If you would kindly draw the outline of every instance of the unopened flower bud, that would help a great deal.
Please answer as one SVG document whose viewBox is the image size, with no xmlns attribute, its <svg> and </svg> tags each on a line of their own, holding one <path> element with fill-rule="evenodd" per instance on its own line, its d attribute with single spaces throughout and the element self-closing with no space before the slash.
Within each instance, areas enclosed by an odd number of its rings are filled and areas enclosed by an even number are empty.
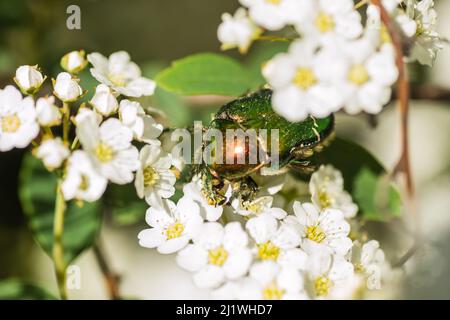
<svg viewBox="0 0 450 320">
<path fill-rule="evenodd" d="M 40 71 L 39 71 L 37 66 L 24 65 L 19 67 L 16 71 L 16 74 L 14 80 L 24 94 L 32 94 L 38 91 L 45 79 Z"/>
<path fill-rule="evenodd" d="M 114 95 L 109 87 L 103 84 L 99 84 L 96 88 L 95 94 L 91 100 L 90 103 L 98 112 L 105 116 L 109 115 L 116 112 L 118 108 L 118 103 Z"/>
<path fill-rule="evenodd" d="M 73 51 L 63 56 L 60 63 L 62 68 L 70 73 L 74 74 L 79 72 L 85 68 L 88 62 L 85 58 L 85 53 L 82 49 L 81 51 Z"/>
<path fill-rule="evenodd" d="M 76 80 L 72 78 L 70 74 L 65 72 L 61 72 L 57 77 L 53 84 L 54 86 L 54 93 L 58 98 L 64 102 L 72 102 L 78 99 L 83 93 L 83 91 Z"/>
<path fill-rule="evenodd" d="M 57 125 L 60 123 L 62 115 L 59 109 L 55 104 L 55 99 L 52 95 L 51 97 L 47 97 L 39 98 L 36 103 L 36 109 L 38 121 L 40 125 L 45 126 L 52 126 Z"/>
</svg>

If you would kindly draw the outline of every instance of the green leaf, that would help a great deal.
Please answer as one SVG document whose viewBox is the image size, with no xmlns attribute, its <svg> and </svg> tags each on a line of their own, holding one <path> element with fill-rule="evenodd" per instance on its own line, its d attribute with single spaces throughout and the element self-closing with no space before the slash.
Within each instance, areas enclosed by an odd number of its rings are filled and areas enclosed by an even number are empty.
<svg viewBox="0 0 450 320">
<path fill-rule="evenodd" d="M 203 53 L 190 56 L 173 62 L 172 66 L 164 70 L 157 75 L 155 79 L 158 85 L 169 92 L 185 95 L 200 95 L 213 94 L 229 96 L 238 96 L 249 90 L 252 86 L 252 82 L 246 70 L 237 62 L 231 58 L 223 55 L 208 53 Z"/>
<path fill-rule="evenodd" d="M 360 209 L 359 213 L 365 218 L 371 220 L 386 220 L 399 215 L 401 207 L 401 199 L 398 191 L 390 180 L 387 172 L 380 162 L 367 150 L 353 142 L 345 140 L 337 137 L 332 143 L 321 152 L 314 155 L 310 160 L 316 164 L 331 164 L 337 169 L 341 171 L 344 178 L 344 187 L 350 193 Z"/>
<path fill-rule="evenodd" d="M 23 209 L 27 217 L 29 226 L 36 240 L 46 253 L 52 256 L 53 242 L 53 231 L 54 209 L 56 197 L 56 189 L 57 179 L 56 175 L 47 171 L 39 160 L 28 154 L 24 159 L 21 171 L 19 193 Z M 64 232 L 62 241 L 64 249 L 64 258 L 67 264 L 74 260 L 79 254 L 92 245 L 94 241 L 101 224 L 101 219 L 99 211 L 100 206 L 98 202 L 78 204 L 72 201 L 68 203 L 65 215 Z"/>
<path fill-rule="evenodd" d="M 111 185 L 109 186 L 105 195 L 106 205 L 111 214 L 111 216 L 114 222 L 119 225 L 131 225 L 144 220 L 146 211 L 148 206 L 144 200 L 138 198 L 135 188 L 133 184 L 129 184 L 127 185 Z"/>
<path fill-rule="evenodd" d="M 15 279 L 8 279 L 6 280 L 0 281 L 0 300 L 53 300 L 57 298 L 44 288 L 34 284 L 19 280 Z"/>
</svg>

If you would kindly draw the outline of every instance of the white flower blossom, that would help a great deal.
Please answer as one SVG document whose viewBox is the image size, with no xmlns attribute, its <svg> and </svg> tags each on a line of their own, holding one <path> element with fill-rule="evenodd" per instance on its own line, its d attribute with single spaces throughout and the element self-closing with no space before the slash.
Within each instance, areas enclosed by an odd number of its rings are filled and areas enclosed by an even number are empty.
<svg viewBox="0 0 450 320">
<path fill-rule="evenodd" d="M 90 104 L 94 107 L 96 111 L 105 116 L 108 116 L 116 112 L 119 106 L 116 98 L 109 87 L 103 84 L 101 84 L 96 87 L 94 95 L 90 101 Z"/>
<path fill-rule="evenodd" d="M 298 269 L 278 265 L 272 261 L 265 261 L 254 264 L 250 270 L 250 276 L 241 281 L 239 289 L 236 294 L 239 299 L 248 300 L 307 300 L 308 297 L 304 290 L 303 274 Z"/>
<path fill-rule="evenodd" d="M 166 200 L 162 207 L 151 207 L 147 210 L 146 217 L 146 221 L 152 228 L 143 230 L 138 234 L 139 244 L 144 247 L 151 248 L 157 248 L 158 252 L 164 254 L 168 254 L 176 252 L 182 249 L 188 244 L 190 240 L 197 236 L 201 229 L 203 221 L 199 213 L 199 207 L 193 200 L 183 196 L 176 205 L 171 200 Z"/>
<path fill-rule="evenodd" d="M 263 74 L 274 91 L 272 99 L 272 104 L 275 112 L 276 112 L 288 120 L 293 122 L 305 120 L 308 115 L 315 116 L 321 118 L 325 117 L 342 107 L 343 99 L 342 94 L 334 81 L 343 73 L 343 67 L 341 63 L 342 58 L 339 56 L 334 48 L 323 48 L 319 50 L 319 44 L 311 38 L 307 40 L 298 40 L 291 44 L 288 53 L 282 53 L 277 55 L 263 67 Z"/>
<path fill-rule="evenodd" d="M 67 168 L 67 172 L 62 184 L 61 189 L 65 200 L 75 199 L 91 202 L 98 200 L 102 196 L 106 189 L 107 183 L 107 179 L 102 176 L 94 167 L 88 155 L 84 151 L 78 150 L 73 152 L 68 161 Z"/>
<path fill-rule="evenodd" d="M 63 161 L 70 155 L 70 151 L 64 144 L 60 137 L 56 137 L 58 138 L 44 140 L 36 150 L 35 156 L 42 160 L 46 168 L 51 171 L 60 167 Z"/>
<path fill-rule="evenodd" d="M 98 53 L 94 53 L 88 54 L 87 59 L 94 66 L 90 70 L 92 76 L 102 83 L 110 87 L 115 91 L 125 96 L 134 97 L 148 96 L 153 94 L 156 85 L 154 81 L 145 78 L 141 76 L 141 70 L 135 63 L 130 61 L 130 57 L 128 53 L 123 51 L 119 51 L 110 55 L 109 59 Z"/>
<path fill-rule="evenodd" d="M 184 185 L 183 190 L 184 195 L 188 196 L 192 199 L 199 204 L 202 217 L 209 221 L 216 221 L 222 216 L 223 210 L 223 206 L 218 206 L 210 205 L 207 199 L 204 195 L 202 191 L 202 183 L 200 177 L 194 177 L 190 183 Z M 228 199 L 231 194 L 231 189 L 228 189 L 229 191 L 226 196 Z"/>
<path fill-rule="evenodd" d="M 321 210 L 328 208 L 332 208 L 340 210 L 343 212 L 345 218 L 351 218 L 355 216 L 359 208 L 353 202 L 349 193 L 344 190 L 344 181 L 341 172 L 330 165 L 322 165 L 316 172 L 312 174 L 309 185 L 309 191 L 310 189 L 312 203 Z"/>
<path fill-rule="evenodd" d="M 66 72 L 61 72 L 63 73 L 59 73 L 56 79 L 53 83 L 55 96 L 59 98 L 62 102 L 72 102 L 78 100 L 83 94 L 83 89 L 78 85 L 78 80 L 72 77 L 72 75 Z"/>
<path fill-rule="evenodd" d="M 194 273 L 193 279 L 195 284 L 201 288 L 215 288 L 227 280 L 232 280 L 240 278 L 247 272 L 252 260 L 252 254 L 249 248 L 247 247 L 248 239 L 247 235 L 242 228 L 240 222 L 231 222 L 224 226 L 216 222 L 208 222 L 202 225 L 201 230 L 197 236 L 193 238 L 193 244 L 188 245 L 178 253 L 177 258 L 178 265 L 187 270 Z"/>
<path fill-rule="evenodd" d="M 59 125 L 61 122 L 62 115 L 59 108 L 55 104 L 55 98 L 52 96 L 48 97 L 44 97 L 40 98 L 36 101 L 36 111 L 38 123 L 42 126 L 46 126 L 50 127 L 51 126 Z"/>
<path fill-rule="evenodd" d="M 98 124 L 99 126 L 103 120 L 103 119 L 102 115 L 96 112 L 96 111 L 86 107 L 80 107 L 77 114 L 74 119 L 74 123 L 77 125 L 82 122 L 85 118 L 91 118 L 91 122 L 92 121 Z"/>
<path fill-rule="evenodd" d="M 274 31 L 274 30 L 278 30 L 288 25 L 296 23 L 301 20 L 305 19 L 311 13 L 313 8 L 311 0 L 240 0 L 241 4 L 245 6 L 249 9 L 249 14 L 252 20 L 258 25 L 266 29 Z"/>
<path fill-rule="evenodd" d="M 60 63 L 62 68 L 68 72 L 73 74 L 79 72 L 84 69 L 87 65 L 87 61 L 85 57 L 85 53 L 82 49 L 81 51 L 72 51 L 63 56 Z"/>
<path fill-rule="evenodd" d="M 144 110 L 141 105 L 137 102 L 125 99 L 120 102 L 119 113 L 120 118 L 123 124 L 128 127 L 133 131 L 134 137 L 135 139 L 149 144 L 159 145 L 162 143 L 157 139 L 163 131 L 163 126 L 155 121 L 152 116 L 146 114 Z"/>
<path fill-rule="evenodd" d="M 265 213 L 271 215 L 277 219 L 281 219 L 285 218 L 287 214 L 284 210 L 280 208 L 272 207 L 273 201 L 273 197 L 269 196 L 262 196 L 250 201 L 244 201 L 239 198 L 235 198 L 232 202 L 232 206 L 237 214 L 244 216 L 254 216 L 259 215 Z"/>
<path fill-rule="evenodd" d="M 266 261 L 275 261 L 282 265 L 287 265 L 299 269 L 303 269 L 307 258 L 306 254 L 302 250 L 297 248 L 301 241 L 301 234 L 288 223 L 280 223 L 272 216 L 268 214 L 262 214 L 247 221 L 246 228 L 256 244 L 256 255 L 259 260 Z"/>
<path fill-rule="evenodd" d="M 102 123 L 99 128 L 93 117 L 84 117 L 81 121 L 77 121 L 77 135 L 83 148 L 90 156 L 94 164 L 100 170 L 101 174 L 113 182 L 119 184 L 125 184 L 131 182 L 134 177 L 133 172 L 138 169 L 139 165 L 138 157 L 139 155 L 137 148 L 131 145 L 133 134 L 131 130 L 123 125 L 118 119 L 111 118 Z"/>
<path fill-rule="evenodd" d="M 298 20 L 296 27 L 302 36 L 307 37 L 312 37 L 327 40 L 331 38 L 335 38 L 340 37 L 344 39 L 355 39 L 361 35 L 363 30 L 360 14 L 354 8 L 354 4 L 353 0 L 318 0 L 314 1 L 308 1 L 314 6 L 310 13 L 303 18 Z"/>
<path fill-rule="evenodd" d="M 312 203 L 301 203 L 297 201 L 294 204 L 293 209 L 296 217 L 290 216 L 287 218 L 290 224 L 296 227 L 298 231 L 303 237 L 303 241 L 302 246 L 305 251 L 309 253 L 310 245 L 312 243 L 316 243 L 328 248 L 332 252 L 341 255 L 346 255 L 352 246 L 352 240 L 348 237 L 350 230 L 350 225 L 346 222 L 342 211 L 334 209 L 326 209 L 320 212 L 318 210 Z"/>
<path fill-rule="evenodd" d="M 306 278 L 309 285 L 307 285 L 309 295 L 313 298 L 341 298 L 336 295 L 336 290 L 346 286 L 353 278 L 354 270 L 353 265 L 347 261 L 343 256 L 334 255 L 328 250 L 322 246 L 318 245 L 314 245 L 314 248 L 309 256 L 306 269 Z"/>
<path fill-rule="evenodd" d="M 30 97 L 23 98 L 19 90 L 12 86 L 7 86 L 3 89 L 0 89 L 0 151 L 8 151 L 14 148 L 24 148 L 29 145 L 32 140 L 39 134 L 39 126 L 36 119 L 36 112 L 34 106 L 34 100 Z"/>
<path fill-rule="evenodd" d="M 384 253 L 380 247 L 379 243 L 375 239 L 367 242 L 362 245 L 357 241 L 354 242 L 351 253 L 351 260 L 354 266 L 355 266 L 355 270 L 358 274 L 362 274 L 367 280 L 366 281 L 367 288 L 371 290 L 376 289 L 381 289 L 381 277 L 382 273 L 385 263 L 385 257 Z"/>
<path fill-rule="evenodd" d="M 217 34 L 219 40 L 222 44 L 222 50 L 231 49 L 237 47 L 240 53 L 246 53 L 254 39 L 258 37 L 262 31 L 262 30 L 255 25 L 249 18 L 245 9 L 240 8 L 235 12 L 234 16 L 228 13 L 224 13 L 222 16 L 222 23 L 219 25 Z"/>
<path fill-rule="evenodd" d="M 45 79 L 45 78 L 39 70 L 37 66 L 22 65 L 16 71 L 14 80 L 19 87 L 23 93 L 29 94 L 33 94 L 40 88 Z"/>
<path fill-rule="evenodd" d="M 159 146 L 153 145 L 146 145 L 140 150 L 139 157 L 139 167 L 136 173 L 135 182 L 135 186 L 138 196 L 145 199 L 150 206 L 160 206 L 162 200 L 171 197 L 175 191 L 174 185 L 176 181 L 176 177 L 171 170 L 171 160 L 169 156 L 163 152 Z"/>
</svg>

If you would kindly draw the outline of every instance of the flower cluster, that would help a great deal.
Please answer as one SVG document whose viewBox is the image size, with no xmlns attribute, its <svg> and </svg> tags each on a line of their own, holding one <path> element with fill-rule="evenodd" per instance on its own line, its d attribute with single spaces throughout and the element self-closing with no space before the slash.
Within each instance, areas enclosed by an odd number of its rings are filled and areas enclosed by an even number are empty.
<svg viewBox="0 0 450 320">
<path fill-rule="evenodd" d="M 246 52 L 253 41 L 264 38 L 263 32 L 283 31 L 288 26 L 295 30 L 296 37 L 282 39 L 292 41 L 287 53 L 280 53 L 263 65 L 262 72 L 269 85 L 274 91 L 272 102 L 274 110 L 289 121 L 301 121 L 310 115 L 321 118 L 342 109 L 351 114 L 356 114 L 362 111 L 372 114 L 378 114 L 391 98 L 391 86 L 397 81 L 398 71 L 395 62 L 395 51 L 386 27 L 381 21 L 379 9 L 368 1 L 335 0 L 239 0 L 245 8 L 239 8 L 235 15 L 224 14 L 222 23 L 218 29 L 218 37 L 224 49 L 237 47 L 242 52 Z M 403 32 L 410 60 L 416 60 L 425 64 L 431 64 L 441 46 L 439 36 L 435 31 L 436 19 L 433 0 L 384 0 L 383 5 Z M 360 11 L 365 7 L 367 20 L 363 21 Z"/>
<path fill-rule="evenodd" d="M 389 268 L 378 242 L 374 240 L 363 242 L 355 236 L 350 237 L 350 224 L 358 209 L 344 188 L 342 174 L 331 165 L 323 166 L 312 175 L 309 184 L 311 203 L 295 201 L 292 206 L 288 204 L 281 207 L 272 206 L 277 194 L 269 194 L 266 190 L 254 200 L 246 201 L 234 196 L 227 196 L 228 203 L 223 206 L 210 206 L 201 191 L 201 180 L 196 180 L 184 186 L 184 194 L 177 204 L 169 200 L 164 201 L 163 207 L 150 206 L 145 219 L 151 228 L 142 231 L 138 236 L 140 245 L 149 248 L 157 248 L 158 252 L 168 254 L 177 252 L 176 260 L 179 266 L 193 274 L 193 281 L 197 287 L 211 289 L 214 297 L 224 299 L 295 299 L 350 298 L 365 291 L 381 288 L 382 275 Z M 283 192 L 282 184 L 275 192 Z"/>
<path fill-rule="evenodd" d="M 33 154 L 40 159 L 49 171 L 56 171 L 62 179 L 61 190 L 65 200 L 96 201 L 103 195 L 109 181 L 116 184 L 128 184 L 134 180 L 138 196 L 146 199 L 150 205 L 158 205 L 162 198 L 170 198 L 174 193 L 175 174 L 171 170 L 173 161 L 161 148 L 161 143 L 158 139 L 164 128 L 154 119 L 135 98 L 152 95 L 155 88 L 154 82 L 141 76 L 141 71 L 126 52 L 115 52 L 108 59 L 97 52 L 86 55 L 84 51 L 74 51 L 65 55 L 61 60 L 61 67 L 66 71 L 60 73 L 52 80 L 53 94 L 37 97 L 40 90 L 45 90 L 44 82 L 46 78 L 37 66 L 22 66 L 18 68 L 14 80 L 21 91 L 12 86 L 8 86 L 0 91 L 0 151 L 7 151 L 13 148 L 23 148 L 32 143 L 34 147 Z M 76 75 L 86 67 L 89 62 L 92 66 L 89 73 L 100 82 L 92 92 L 92 96 L 87 103 L 82 101 L 87 92 L 82 87 Z M 23 97 L 20 91 L 28 96 Z"/>
</svg>

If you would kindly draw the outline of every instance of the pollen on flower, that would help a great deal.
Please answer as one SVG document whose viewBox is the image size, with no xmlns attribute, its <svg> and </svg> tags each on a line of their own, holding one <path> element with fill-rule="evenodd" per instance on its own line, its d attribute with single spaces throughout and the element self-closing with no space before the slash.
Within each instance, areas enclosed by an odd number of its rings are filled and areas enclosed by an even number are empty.
<svg viewBox="0 0 450 320">
<path fill-rule="evenodd" d="M 359 64 L 352 66 L 350 70 L 348 75 L 348 79 L 352 82 L 357 85 L 362 85 L 368 81 L 369 79 L 369 75 L 365 66 L 361 65 L 362 64 Z"/>
<path fill-rule="evenodd" d="M 155 169 L 151 166 L 146 166 L 143 171 L 144 185 L 146 187 L 153 186 L 159 179 L 159 175 Z"/>
<path fill-rule="evenodd" d="M 308 68 L 299 68 L 294 78 L 293 82 L 299 87 L 304 90 L 308 89 L 309 88 L 314 85 L 317 81 L 317 80 L 314 73 L 312 69 Z"/>
<path fill-rule="evenodd" d="M 282 0 L 266 0 L 266 2 L 271 4 L 276 5 L 280 4 Z"/>
<path fill-rule="evenodd" d="M 325 188 L 321 188 L 318 192 L 318 201 L 322 209 L 323 208 L 330 208 L 333 204 L 333 199 L 326 190 Z"/>
<path fill-rule="evenodd" d="M 228 257 L 228 252 L 221 246 L 217 247 L 217 248 L 209 250 L 208 255 L 208 259 L 210 264 L 219 266 L 223 266 L 226 261 Z"/>
<path fill-rule="evenodd" d="M 335 27 L 335 23 L 332 16 L 329 15 L 323 12 L 320 12 L 317 16 L 315 22 L 316 26 L 320 32 L 325 33 L 330 31 L 334 29 Z"/>
<path fill-rule="evenodd" d="M 20 128 L 21 122 L 18 116 L 16 115 L 9 115 L 4 117 L 3 116 L 1 123 L 3 133 L 4 132 L 11 133 L 15 132 Z"/>
<path fill-rule="evenodd" d="M 361 263 L 357 263 L 353 266 L 355 267 L 355 272 L 359 273 L 363 273 L 365 272 L 365 268 Z"/>
<path fill-rule="evenodd" d="M 331 280 L 329 278 L 322 276 L 315 279 L 314 284 L 315 292 L 317 296 L 324 296 L 328 295 L 330 289 L 333 284 Z"/>
<path fill-rule="evenodd" d="M 179 222 L 175 222 L 175 223 L 169 226 L 166 230 L 166 235 L 168 240 L 180 237 L 182 234 L 184 230 L 184 226 L 183 224 Z"/>
<path fill-rule="evenodd" d="M 254 202 L 245 201 L 244 203 L 243 201 L 243 207 L 247 210 L 256 214 L 261 213 L 262 209 L 262 205 L 258 203 Z"/>
<path fill-rule="evenodd" d="M 99 161 L 103 163 L 105 163 L 111 161 L 113 157 L 114 153 L 112 147 L 107 144 L 103 143 L 99 143 L 95 149 L 95 154 Z"/>
<path fill-rule="evenodd" d="M 78 187 L 80 190 L 85 191 L 89 188 L 89 179 L 86 175 L 82 175 L 81 177 L 81 181 Z"/>
<path fill-rule="evenodd" d="M 275 284 L 270 284 L 263 289 L 263 298 L 266 300 L 281 300 L 284 294 L 285 290 L 278 288 L 279 287 Z"/>
<path fill-rule="evenodd" d="M 275 245 L 270 241 L 258 245 L 258 255 L 260 259 L 265 260 L 277 260 L 278 257 L 280 252 L 280 248 Z"/>
<path fill-rule="evenodd" d="M 306 227 L 306 237 L 311 240 L 315 242 L 320 243 L 324 240 L 325 240 L 326 236 L 322 229 L 318 226 L 317 225 L 313 226 L 310 226 Z"/>
<path fill-rule="evenodd" d="M 124 87 L 126 84 L 125 77 L 121 74 L 110 74 L 108 77 L 109 79 L 115 86 L 120 87 Z"/>
</svg>

